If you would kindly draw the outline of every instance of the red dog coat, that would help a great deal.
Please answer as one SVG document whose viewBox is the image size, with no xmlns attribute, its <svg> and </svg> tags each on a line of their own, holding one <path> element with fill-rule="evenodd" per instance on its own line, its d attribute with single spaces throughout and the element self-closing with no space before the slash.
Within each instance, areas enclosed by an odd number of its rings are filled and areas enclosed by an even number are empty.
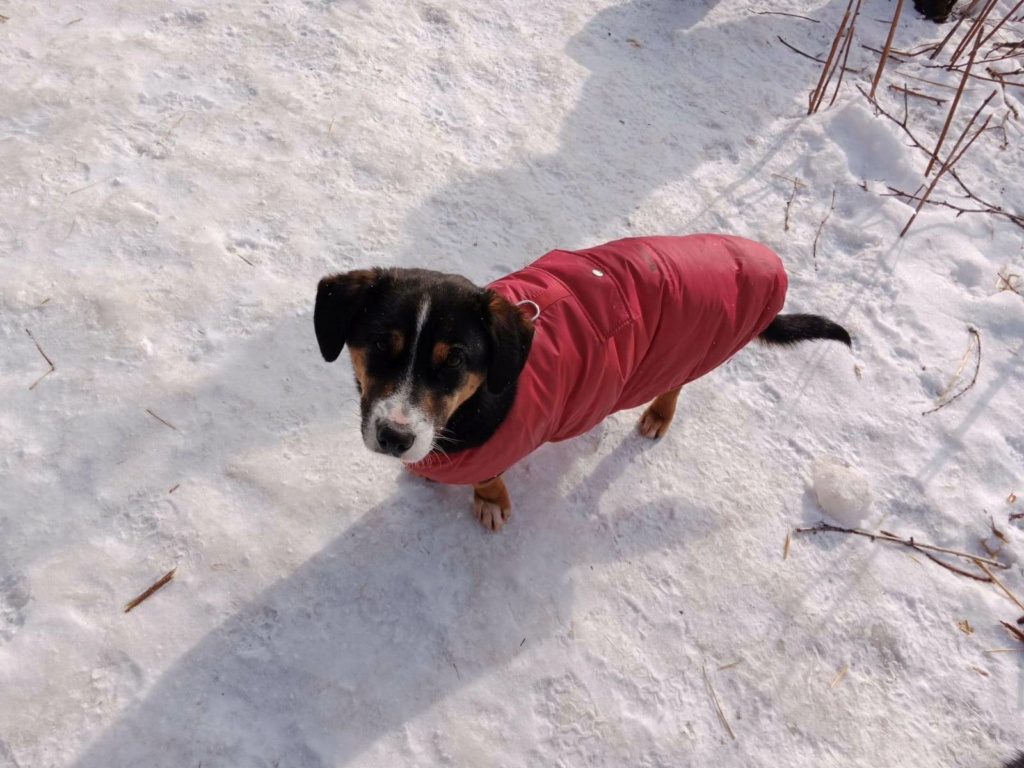
<svg viewBox="0 0 1024 768">
<path fill-rule="evenodd" d="M 576 252 L 554 250 L 524 268 L 487 286 L 533 315 L 539 308 L 533 341 L 512 408 L 493 436 L 483 445 L 444 456 L 434 453 L 409 468 L 419 475 L 450 484 L 472 484 L 496 477 L 544 443 L 565 440 L 586 432 L 614 412 L 642 405 L 717 368 L 764 330 L 783 307 L 788 280 L 779 257 L 764 245 L 736 236 L 702 234 L 679 237 L 651 237 L 624 239 Z"/>
</svg>

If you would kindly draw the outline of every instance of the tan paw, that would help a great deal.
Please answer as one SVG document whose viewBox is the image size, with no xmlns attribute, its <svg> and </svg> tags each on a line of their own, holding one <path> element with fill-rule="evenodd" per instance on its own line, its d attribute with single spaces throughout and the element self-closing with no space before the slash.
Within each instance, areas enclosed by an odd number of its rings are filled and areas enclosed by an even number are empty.
<svg viewBox="0 0 1024 768">
<path fill-rule="evenodd" d="M 672 420 L 671 415 L 667 418 L 657 411 L 656 411 L 653 405 L 647 408 L 642 415 L 638 425 L 639 430 L 642 435 L 649 438 L 654 439 L 663 437 L 667 432 Z"/>
<path fill-rule="evenodd" d="M 473 509 L 475 517 L 479 521 L 489 530 L 495 532 L 500 531 L 511 515 L 511 507 L 502 509 L 499 505 L 475 495 L 473 501 Z"/>
</svg>

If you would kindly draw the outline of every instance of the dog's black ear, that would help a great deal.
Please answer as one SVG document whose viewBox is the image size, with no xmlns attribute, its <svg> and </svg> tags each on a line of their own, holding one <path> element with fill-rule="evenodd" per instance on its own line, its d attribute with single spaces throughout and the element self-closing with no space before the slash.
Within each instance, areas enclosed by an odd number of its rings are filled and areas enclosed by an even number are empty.
<svg viewBox="0 0 1024 768">
<path fill-rule="evenodd" d="M 371 289 L 379 285 L 384 278 L 383 269 L 353 271 L 327 276 L 319 281 L 314 313 L 314 326 L 321 353 L 326 361 L 331 362 L 337 359 L 346 342 L 355 316 L 363 306 Z"/>
<path fill-rule="evenodd" d="M 487 372 L 486 386 L 491 393 L 498 393 L 508 388 L 518 377 L 525 365 L 531 347 L 534 330 L 533 324 L 523 314 L 519 308 L 495 292 L 487 290 L 484 296 L 485 306 L 484 315 L 485 323 L 490 337 L 491 347 L 490 359 Z"/>
</svg>

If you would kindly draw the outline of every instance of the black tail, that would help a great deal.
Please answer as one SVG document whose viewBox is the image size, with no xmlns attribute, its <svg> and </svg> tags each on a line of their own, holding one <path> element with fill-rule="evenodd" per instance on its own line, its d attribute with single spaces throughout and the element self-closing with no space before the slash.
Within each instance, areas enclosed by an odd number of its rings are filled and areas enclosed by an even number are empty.
<svg viewBox="0 0 1024 768">
<path fill-rule="evenodd" d="M 851 337 L 843 327 L 821 316 L 808 314 L 779 314 L 757 338 L 770 345 L 793 345 L 806 340 L 825 339 L 837 340 L 851 347 Z"/>
</svg>

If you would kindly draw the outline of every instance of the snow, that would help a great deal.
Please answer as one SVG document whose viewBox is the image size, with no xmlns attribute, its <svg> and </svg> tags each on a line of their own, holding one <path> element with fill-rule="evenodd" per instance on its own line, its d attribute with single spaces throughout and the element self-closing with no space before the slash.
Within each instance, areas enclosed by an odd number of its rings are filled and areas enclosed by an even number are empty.
<svg viewBox="0 0 1024 768">
<path fill-rule="evenodd" d="M 1005 218 L 925 207 L 905 239 L 897 237 L 912 209 L 886 188 L 917 189 L 927 159 L 852 86 L 869 84 L 878 56 L 855 44 L 839 99 L 810 118 L 804 113 L 821 68 L 778 42 L 826 55 L 845 4 L 834 0 L 459 1 L 309 0 L 302 2 L 0 2 L 0 286 L 0 767 L 16 766 L 773 765 L 996 765 L 1024 741 L 1024 653 L 985 653 L 1015 643 L 999 625 L 1021 613 L 997 588 L 946 571 L 902 548 L 838 534 L 795 536 L 783 561 L 786 532 L 821 518 L 811 485 L 817 459 L 857 468 L 872 486 L 870 525 L 976 555 L 996 525 L 1017 561 L 1024 459 L 1024 301 L 996 277 L 1024 273 L 1024 231 Z M 443 268 L 485 283 L 556 247 L 577 248 L 632 234 L 725 231 L 761 240 L 782 254 L 791 276 L 788 310 L 826 313 L 852 330 L 855 346 L 752 347 L 684 391 L 672 431 L 656 444 L 635 435 L 636 412 L 618 414 L 579 439 L 543 448 L 508 473 L 514 516 L 499 536 L 473 521 L 468 490 L 422 483 L 362 446 L 351 370 L 320 360 L 311 326 L 315 282 L 326 272 L 373 264 Z M 957 165 L 960 175 L 1011 211 L 1024 210 L 1021 127 L 1022 90 L 1008 86 L 992 103 L 997 123 Z M 970 327 L 983 341 L 976 385 L 931 415 L 971 342 Z M 958 76 L 914 62 L 887 70 L 878 98 L 900 117 L 904 101 L 885 87 L 912 72 L 955 86 Z M 880 47 L 893 9 L 888 0 L 865 0 L 857 41 Z M 907 6 L 894 44 L 901 49 L 940 39 L 947 29 L 921 20 Z M 947 110 L 917 98 L 909 103 L 914 134 L 935 141 Z M 175 580 L 129 614 L 122 606 L 175 565 Z M 958 127 L 992 90 L 981 80 L 966 89 Z M 701 670 L 706 669 L 736 739 L 720 723 Z M 1018 596 L 1024 591 L 1018 563 L 999 575 Z"/>
<path fill-rule="evenodd" d="M 870 480 L 856 469 L 826 459 L 818 458 L 814 464 L 812 486 L 815 497 L 823 513 L 841 526 L 856 527 L 862 524 L 868 516 L 872 498 Z"/>
</svg>

